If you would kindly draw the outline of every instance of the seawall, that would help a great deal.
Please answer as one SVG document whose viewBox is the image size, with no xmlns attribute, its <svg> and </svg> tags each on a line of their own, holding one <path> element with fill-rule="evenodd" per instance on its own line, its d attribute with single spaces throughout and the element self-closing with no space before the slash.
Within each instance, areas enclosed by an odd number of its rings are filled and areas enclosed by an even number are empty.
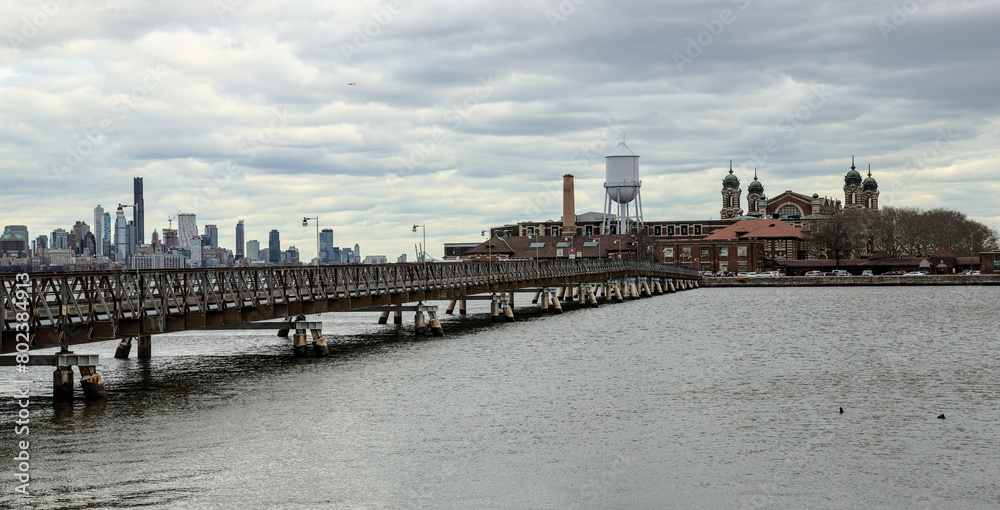
<svg viewBox="0 0 1000 510">
<path fill-rule="evenodd" d="M 833 276 L 811 277 L 802 276 L 759 278 L 720 277 L 707 277 L 700 280 L 699 285 L 703 287 L 759 287 L 832 286 L 873 286 L 936 285 L 1000 285 L 1000 274 L 995 275 L 981 275 L 899 276 L 872 276 L 868 277 L 858 276 L 837 277 Z"/>
</svg>

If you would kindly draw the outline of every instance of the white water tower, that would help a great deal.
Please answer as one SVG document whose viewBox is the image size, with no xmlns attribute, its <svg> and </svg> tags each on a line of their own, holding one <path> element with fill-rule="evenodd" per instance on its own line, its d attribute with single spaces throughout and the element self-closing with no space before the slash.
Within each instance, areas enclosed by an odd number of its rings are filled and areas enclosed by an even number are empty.
<svg viewBox="0 0 1000 510">
<path fill-rule="evenodd" d="M 630 232 L 630 226 L 640 231 L 643 223 L 640 191 L 641 183 L 639 179 L 638 156 L 629 149 L 623 140 L 606 157 L 606 181 L 604 185 L 606 192 L 604 216 L 602 233 L 606 235 L 611 233 L 626 234 Z"/>
</svg>

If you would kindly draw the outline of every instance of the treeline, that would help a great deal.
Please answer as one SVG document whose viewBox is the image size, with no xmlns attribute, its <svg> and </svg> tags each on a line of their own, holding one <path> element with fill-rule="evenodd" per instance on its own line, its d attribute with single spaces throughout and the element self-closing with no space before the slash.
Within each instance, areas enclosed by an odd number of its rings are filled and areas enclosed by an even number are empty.
<svg viewBox="0 0 1000 510">
<path fill-rule="evenodd" d="M 887 207 L 878 211 L 849 209 L 822 222 L 810 238 L 813 251 L 827 251 L 834 259 L 859 258 L 866 252 L 886 251 L 891 257 L 921 257 L 928 256 L 943 248 L 958 256 L 977 256 L 980 252 L 997 250 L 1000 235 L 996 230 L 969 218 L 962 212 L 946 209 L 933 209 L 924 211 L 917 208 L 901 207 Z"/>
</svg>

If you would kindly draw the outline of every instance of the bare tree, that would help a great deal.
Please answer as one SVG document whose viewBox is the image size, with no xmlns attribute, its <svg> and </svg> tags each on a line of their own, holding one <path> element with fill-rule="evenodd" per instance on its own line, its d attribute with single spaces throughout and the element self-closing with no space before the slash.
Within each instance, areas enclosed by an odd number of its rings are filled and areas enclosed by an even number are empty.
<svg viewBox="0 0 1000 510">
<path fill-rule="evenodd" d="M 835 265 L 839 267 L 841 260 L 857 254 L 861 249 L 866 239 L 866 231 L 865 224 L 868 220 L 863 211 L 849 209 L 821 221 L 816 230 L 808 237 L 808 243 L 813 251 L 824 252 L 836 261 Z"/>
<path fill-rule="evenodd" d="M 998 232 L 979 222 L 970 219 L 963 213 L 947 209 L 936 209 L 924 211 L 914 208 L 897 208 L 887 207 L 871 215 L 868 224 L 870 234 L 874 241 L 876 250 L 885 250 L 890 256 L 897 257 L 905 256 L 918 257 L 928 256 L 943 247 L 957 256 L 974 256 L 981 251 L 995 249 L 998 242 Z"/>
</svg>

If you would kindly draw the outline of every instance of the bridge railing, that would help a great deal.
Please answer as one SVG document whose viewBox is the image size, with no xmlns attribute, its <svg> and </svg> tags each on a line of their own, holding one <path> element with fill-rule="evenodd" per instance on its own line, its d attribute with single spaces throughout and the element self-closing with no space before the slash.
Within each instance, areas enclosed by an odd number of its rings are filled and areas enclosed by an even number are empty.
<svg viewBox="0 0 1000 510">
<path fill-rule="evenodd" d="M 17 290 L 25 289 L 26 306 L 34 327 L 56 326 L 62 319 L 74 324 L 171 315 L 300 302 L 468 287 L 484 287 L 535 282 L 539 280 L 564 279 L 576 281 L 604 279 L 626 275 L 695 279 L 699 277 L 696 271 L 651 262 L 613 259 L 579 259 L 548 261 L 524 260 L 502 261 L 467 261 L 448 263 L 330 266 L 286 266 L 255 268 L 222 268 L 182 269 L 117 272 L 30 273 L 27 284 L 12 274 L 0 275 L 0 332 L 12 329 L 24 300 L 18 298 Z"/>
</svg>

